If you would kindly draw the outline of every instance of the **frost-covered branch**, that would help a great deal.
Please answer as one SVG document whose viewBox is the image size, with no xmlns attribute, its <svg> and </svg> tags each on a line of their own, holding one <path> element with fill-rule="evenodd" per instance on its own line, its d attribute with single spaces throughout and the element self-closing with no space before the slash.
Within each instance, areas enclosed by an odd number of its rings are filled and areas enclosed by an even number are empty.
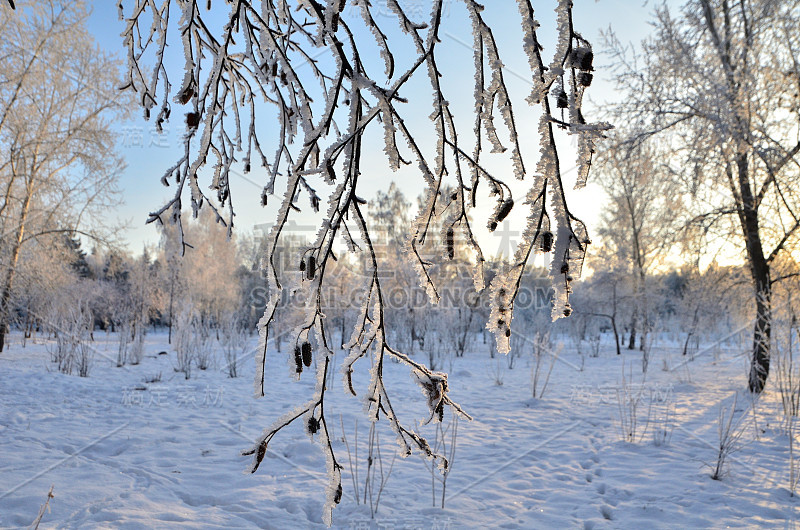
<svg viewBox="0 0 800 530">
<path fill-rule="evenodd" d="M 150 215 L 150 221 L 173 222 L 180 228 L 183 196 L 188 193 L 194 216 L 205 205 L 230 231 L 235 223 L 229 176 L 236 167 L 249 174 L 256 165 L 264 176 L 262 205 L 278 199 L 278 210 L 261 263 L 270 295 L 261 321 L 255 392 L 264 396 L 264 369 L 270 335 L 286 326 L 278 309 L 283 292 L 302 291 L 308 302 L 295 332 L 289 371 L 297 377 L 316 360 L 318 386 L 310 400 L 273 424 L 253 446 L 256 470 L 272 437 L 300 417 L 324 445 L 330 479 L 325 519 L 341 496 L 341 471 L 328 438 L 324 402 L 331 355 L 322 295 L 330 279 L 329 268 L 343 240 L 348 251 L 366 253 L 362 308 L 346 348 L 351 352 L 343 364 L 345 388 L 355 395 L 352 373 L 360 359 L 371 357 L 370 379 L 363 398 L 370 420 L 388 419 L 404 455 L 416 451 L 446 467 L 446 459 L 433 451 L 425 439 L 401 422 L 382 372 L 387 357 L 405 364 L 422 390 L 431 413 L 429 421 L 441 421 L 446 405 L 456 414 L 469 417 L 448 395 L 447 375 L 432 370 L 391 346 L 386 336 L 381 266 L 363 210 L 363 177 L 370 177 L 361 144 L 367 131 L 380 130 L 390 169 L 414 165 L 425 183 L 424 204 L 412 227 L 407 248 L 432 302 L 438 302 L 439 290 L 431 270 L 436 261 L 454 260 L 457 240 L 465 242 L 473 260 L 475 290 L 484 289 L 484 255 L 472 228 L 481 192 L 496 204 L 486 223 L 491 232 L 508 216 L 514 205 L 510 186 L 491 171 L 489 160 L 505 160 L 516 179 L 528 182 L 528 223 L 523 244 L 507 269 L 494 279 L 492 319 L 487 326 L 496 333 L 500 350 L 507 351 L 513 305 L 523 273 L 533 252 L 556 252 L 552 276 L 558 295 L 553 316 L 569 315 L 570 282 L 579 275 L 588 239 L 584 225 L 567 208 L 556 140 L 560 130 L 578 136 L 579 187 L 585 183 L 597 141 L 608 124 L 587 124 L 581 112 L 583 94 L 592 81 L 592 46 L 573 28 L 571 0 L 557 2 L 558 41 L 550 66 L 544 66 L 531 2 L 519 0 L 524 52 L 528 56 L 534 88 L 527 103 L 540 111 L 538 164 L 530 172 L 525 146 L 538 143 L 525 138 L 518 125 L 511 94 L 506 84 L 500 46 L 483 15 L 484 7 L 473 0 L 461 1 L 470 20 L 474 46 L 474 129 L 460 131 L 448 98 L 449 89 L 439 65 L 444 1 L 433 0 L 425 22 L 414 21 L 406 1 L 386 0 L 387 13 L 378 18 L 368 0 L 208 1 L 135 0 L 120 9 L 128 58 L 127 87 L 136 92 L 147 119 L 154 113 L 157 127 L 171 118 L 173 104 L 184 108 L 184 153 L 163 175 L 162 184 L 176 186 L 173 198 Z M 315 239 L 295 259 L 295 274 L 280 270 L 275 259 L 287 226 L 299 210 L 304 195 L 314 213 L 327 203 Z M 429 85 L 433 142 L 409 120 L 410 80 L 421 77 Z M 182 80 L 173 87 L 168 66 L 169 35 L 180 39 L 184 54 Z M 372 72 L 367 56 L 380 56 L 383 73 Z M 443 250 L 433 259 L 425 242 L 441 241 Z"/>
</svg>

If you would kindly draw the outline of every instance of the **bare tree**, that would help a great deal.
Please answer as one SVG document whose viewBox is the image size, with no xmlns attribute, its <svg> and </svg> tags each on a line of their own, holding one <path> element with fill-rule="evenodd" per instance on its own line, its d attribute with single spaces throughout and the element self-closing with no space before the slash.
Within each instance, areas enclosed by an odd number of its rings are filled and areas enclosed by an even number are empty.
<svg viewBox="0 0 800 530">
<path fill-rule="evenodd" d="M 4 155 L 0 163 L 0 256 L 0 352 L 4 347 L 9 315 L 9 305 L 22 248 L 29 242 L 48 234 L 63 232 L 96 235 L 103 224 L 96 212 L 114 201 L 116 180 L 121 162 L 114 152 L 114 137 L 109 119 L 123 112 L 123 107 L 117 103 L 118 66 L 110 57 L 98 50 L 86 28 L 88 10 L 84 2 L 64 2 L 47 1 L 32 3 L 3 20 L 0 29 L 0 146 Z"/>
<path fill-rule="evenodd" d="M 626 135 L 615 135 L 615 140 L 623 139 L 620 145 L 607 149 L 599 159 L 597 180 L 610 199 L 604 208 L 598 232 L 616 258 L 615 262 L 623 264 L 631 281 L 633 307 L 631 311 L 629 349 L 634 349 L 638 330 L 640 345 L 643 350 L 651 323 L 648 299 L 648 275 L 652 266 L 657 266 L 674 241 L 677 219 L 672 213 L 682 208 L 677 182 L 664 172 L 669 169 L 660 165 L 652 149 L 646 144 L 625 145 Z"/>
<path fill-rule="evenodd" d="M 185 153 L 164 173 L 162 182 L 178 184 L 173 198 L 149 217 L 180 222 L 184 188 L 188 188 L 194 215 L 205 205 L 232 229 L 231 171 L 239 167 L 246 173 L 259 164 L 265 177 L 262 204 L 283 190 L 264 262 L 270 297 L 261 323 L 256 395 L 263 395 L 263 367 L 269 334 L 273 332 L 283 289 L 302 290 L 308 303 L 303 323 L 295 329 L 292 369 L 298 376 L 317 356 L 318 384 L 312 399 L 268 428 L 253 447 L 255 472 L 276 432 L 302 416 L 325 450 L 330 479 L 324 520 L 330 524 L 331 509 L 341 498 L 341 467 L 330 444 L 325 408 L 325 378 L 332 358 L 322 303 L 328 265 L 336 256 L 335 240 L 342 237 L 350 251 L 366 251 L 368 264 L 362 307 L 349 343 L 350 355 L 343 363 L 347 387 L 355 394 L 350 375 L 357 360 L 371 355 L 375 367 L 365 395 L 371 420 L 386 417 L 407 454 L 414 449 L 446 466 L 446 458 L 435 454 L 423 437 L 401 424 L 383 380 L 383 363 L 388 356 L 408 365 L 428 399 L 432 419 L 440 419 L 445 404 L 462 411 L 447 395 L 447 375 L 433 371 L 388 344 L 384 316 L 384 288 L 361 192 L 369 172 L 362 149 L 367 131 L 382 133 L 388 165 L 395 170 L 413 164 L 426 186 L 424 206 L 411 227 L 408 253 L 432 302 L 439 301 L 439 291 L 430 274 L 435 264 L 420 257 L 419 248 L 427 240 L 441 240 L 440 261 L 452 259 L 454 234 L 460 231 L 473 256 L 476 290 L 483 290 L 483 253 L 473 234 L 469 213 L 484 196 L 497 205 L 486 224 L 491 231 L 506 218 L 514 204 L 508 184 L 490 172 L 487 162 L 497 160 L 503 172 L 529 181 L 527 229 L 513 264 L 492 282 L 493 309 L 489 323 L 503 351 L 508 351 L 513 304 L 523 272 L 533 252 L 554 250 L 552 274 L 557 295 L 554 316 L 569 315 L 570 282 L 579 276 L 588 239 L 584 225 L 568 210 L 555 137 L 573 133 L 579 140 L 579 186 L 586 181 L 596 141 L 607 125 L 587 124 L 581 112 L 584 90 L 592 83 L 592 46 L 573 28 L 571 0 L 557 2 L 557 40 L 550 64 L 544 63 L 531 1 L 518 0 L 523 52 L 529 62 L 532 88 L 527 102 L 539 115 L 538 141 L 521 138 L 493 29 L 485 22 L 482 4 L 466 0 L 461 5 L 470 21 L 474 50 L 474 127 L 470 146 L 456 124 L 439 63 L 445 21 L 443 0 L 431 1 L 428 19 L 412 20 L 406 1 L 387 0 L 389 16 L 376 16 L 368 1 L 306 0 L 279 2 L 181 2 L 136 0 L 121 8 L 129 66 L 126 86 L 136 91 L 145 112 L 159 127 L 172 114 L 171 101 L 186 108 Z M 303 195 L 314 212 L 328 202 L 315 240 L 295 259 L 304 276 L 299 284 L 281 276 L 273 252 Z M 165 58 L 170 33 L 181 39 L 186 62 L 181 80 L 173 91 Z M 415 77 L 428 84 L 432 98 L 418 101 L 409 84 Z M 258 116 L 277 116 L 277 130 L 269 134 L 258 128 Z M 430 128 L 419 130 L 409 116 L 421 112 L 431 117 Z M 369 56 L 383 59 L 383 73 L 372 71 Z M 437 217 L 442 228 L 440 235 L 429 230 Z M 540 154 L 538 165 L 530 166 L 527 156 Z M 211 195 L 199 183 L 209 176 Z M 306 77 L 299 70 L 301 64 L 311 71 Z M 455 191 L 442 194 L 445 184 Z M 522 152 L 530 144 L 534 153 Z"/>
<path fill-rule="evenodd" d="M 749 387 L 752 392 L 762 392 L 769 372 L 773 277 L 771 271 L 776 258 L 795 242 L 800 224 L 798 173 L 800 145 L 797 139 L 800 110 L 800 72 L 800 38 L 796 30 L 800 23 L 798 1 L 744 0 L 733 2 L 721 0 L 690 0 L 676 17 L 667 6 L 656 9 L 655 35 L 643 43 L 643 54 L 634 62 L 627 60 L 620 44 L 615 42 L 622 70 L 618 80 L 626 93 L 620 116 L 637 131 L 634 141 L 655 135 L 662 138 L 662 158 L 672 164 L 685 192 L 692 197 L 691 218 L 709 236 L 724 237 L 743 249 L 752 278 L 755 321 Z"/>
</svg>

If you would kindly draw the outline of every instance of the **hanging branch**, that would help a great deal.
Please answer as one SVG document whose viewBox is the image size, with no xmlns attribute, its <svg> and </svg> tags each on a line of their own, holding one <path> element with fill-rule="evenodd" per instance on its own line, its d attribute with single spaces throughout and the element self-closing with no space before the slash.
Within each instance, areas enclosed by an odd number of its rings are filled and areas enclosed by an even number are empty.
<svg viewBox="0 0 800 530">
<path fill-rule="evenodd" d="M 120 3 L 120 18 L 126 23 L 122 38 L 128 55 L 127 87 L 137 93 L 147 119 L 154 111 L 157 128 L 170 119 L 173 103 L 184 108 L 185 131 L 183 155 L 162 176 L 163 185 L 177 185 L 172 199 L 150 215 L 150 221 L 181 223 L 182 201 L 187 188 L 194 217 L 204 205 L 213 209 L 217 220 L 232 230 L 235 216 L 229 173 L 239 166 L 248 174 L 258 162 L 266 179 L 261 197 L 263 206 L 284 190 L 262 262 L 270 298 L 260 322 L 255 394 L 264 396 L 264 370 L 270 334 L 281 325 L 278 306 L 285 289 L 302 290 L 308 301 L 287 362 L 295 378 L 316 361 L 317 386 L 311 399 L 270 426 L 246 453 L 255 456 L 251 470 L 257 470 L 274 435 L 301 417 L 309 434 L 318 438 L 325 452 L 329 477 L 324 519 L 330 525 L 332 507 L 341 500 L 341 470 L 328 435 L 325 406 L 326 380 L 333 354 L 328 344 L 323 294 L 337 236 L 346 241 L 349 250 L 367 253 L 364 304 L 346 347 L 350 352 L 342 367 L 346 391 L 357 395 L 351 376 L 360 358 L 372 357 L 370 379 L 362 398 L 371 421 L 387 419 L 405 456 L 416 450 L 446 470 L 447 460 L 433 450 L 424 438 L 400 421 L 382 373 L 387 356 L 408 366 L 430 409 L 430 421 L 442 421 L 445 407 L 470 418 L 448 395 L 447 374 L 432 371 L 391 346 L 386 338 L 382 276 L 359 191 L 362 174 L 362 140 L 367 130 L 382 127 L 385 154 L 392 170 L 414 164 L 426 184 L 424 205 L 414 222 L 407 245 L 422 284 L 434 304 L 440 297 L 423 246 L 437 236 L 443 244 L 442 260 L 453 260 L 457 235 L 474 256 L 474 284 L 478 292 L 485 287 L 483 253 L 474 234 L 471 213 L 481 192 L 497 201 L 486 225 L 492 231 L 511 213 L 514 203 L 510 186 L 492 174 L 484 163 L 483 135 L 491 147 L 488 157 L 506 157 L 516 179 L 529 182 L 527 229 L 513 262 L 492 281 L 492 312 L 487 327 L 496 333 L 499 350 L 507 352 L 514 301 L 527 263 L 534 252 L 556 252 L 552 274 L 557 295 L 553 318 L 569 314 L 570 282 L 579 275 L 588 240 L 584 225 L 567 209 L 554 128 L 579 136 L 579 186 L 585 183 L 597 139 L 609 125 L 586 123 L 581 113 L 582 97 L 592 78 L 591 45 L 572 29 L 572 1 L 558 1 L 558 42 L 552 63 L 544 67 L 531 2 L 518 1 L 533 89 L 527 104 L 541 107 L 539 162 L 529 175 L 522 146 L 532 144 L 521 137 L 504 77 L 500 49 L 477 1 L 462 0 L 471 21 L 475 70 L 473 147 L 467 149 L 459 134 L 438 63 L 444 0 L 433 0 L 426 23 L 413 22 L 400 0 L 386 0 L 390 17 L 374 17 L 369 0 L 351 0 L 352 11 L 345 14 L 346 0 L 244 1 L 209 1 L 133 0 L 127 9 Z M 284 230 L 305 195 L 315 213 L 323 200 L 328 205 L 314 242 L 295 257 L 302 280 L 280 273 L 275 259 Z M 412 78 L 423 76 L 425 71 L 432 92 L 430 118 L 436 138 L 431 161 L 419 133 L 410 127 L 401 105 L 408 101 L 401 93 Z M 168 33 L 179 36 L 184 53 L 183 79 L 174 91 L 165 64 Z M 405 71 L 397 60 L 383 23 L 394 23 L 414 53 L 403 53 Z M 361 57 L 376 48 L 383 62 L 383 74 L 369 73 Z M 267 133 L 257 128 L 269 108 L 278 125 Z M 358 23 L 372 34 L 366 40 L 350 27 Z M 561 118 L 554 115 L 548 97 L 555 94 Z M 441 226 L 441 234 L 431 234 L 432 226 Z"/>
</svg>

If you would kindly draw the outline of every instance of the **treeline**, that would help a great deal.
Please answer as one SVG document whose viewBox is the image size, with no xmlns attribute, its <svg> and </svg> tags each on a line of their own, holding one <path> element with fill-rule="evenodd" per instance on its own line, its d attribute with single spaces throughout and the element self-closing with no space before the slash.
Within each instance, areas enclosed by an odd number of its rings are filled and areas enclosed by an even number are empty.
<svg viewBox="0 0 800 530">
<path fill-rule="evenodd" d="M 23 332 L 23 341 L 36 333 L 90 339 L 97 331 L 117 332 L 120 341 L 118 364 L 140 362 L 144 335 L 162 329 L 174 348 L 202 349 L 206 342 L 254 333 L 269 296 L 260 271 L 260 258 L 266 254 L 264 231 L 227 238 L 227 229 L 215 223 L 213 215 L 203 214 L 180 235 L 165 225 L 160 244 L 137 255 L 121 250 L 84 250 L 79 239 L 65 236 L 52 238 L 51 249 L 24 257 L 20 272 L 22 280 L 12 294 L 11 325 Z M 743 307 L 750 290 L 745 270 L 737 266 L 675 267 L 633 281 L 628 268 L 606 268 L 597 256 L 598 271 L 576 284 L 572 317 L 551 324 L 552 288 L 546 265 L 535 268 L 524 276 L 515 305 L 512 342 L 518 345 L 516 356 L 536 340 L 562 337 L 580 351 L 612 342 L 617 349 L 647 350 L 655 340 L 669 340 L 689 354 L 703 341 L 743 327 L 752 316 Z M 392 344 L 399 350 L 424 357 L 433 368 L 440 368 L 444 359 L 462 356 L 467 350 L 483 350 L 492 357 L 495 353 L 494 340 L 485 327 L 490 314 L 489 290 L 477 291 L 465 243 L 454 241 L 453 258 L 432 269 L 437 278 L 439 304 L 430 304 L 431 294 L 419 285 L 419 276 L 404 255 L 403 230 L 412 206 L 394 185 L 385 193 L 379 193 L 370 210 L 373 222 L 380 227 L 376 246 L 386 274 L 382 279 L 387 333 Z M 329 286 L 321 302 L 329 331 L 329 347 L 338 348 L 349 340 L 348 331 L 362 312 L 367 265 L 344 253 L 327 272 Z M 306 302 L 300 256 L 311 235 L 297 230 L 281 240 L 274 258 L 286 288 L 278 309 L 288 329 L 272 331 L 277 349 L 303 317 Z M 485 263 L 486 284 L 505 264 L 498 258 Z M 436 242 L 421 250 L 432 255 L 450 250 Z"/>
</svg>

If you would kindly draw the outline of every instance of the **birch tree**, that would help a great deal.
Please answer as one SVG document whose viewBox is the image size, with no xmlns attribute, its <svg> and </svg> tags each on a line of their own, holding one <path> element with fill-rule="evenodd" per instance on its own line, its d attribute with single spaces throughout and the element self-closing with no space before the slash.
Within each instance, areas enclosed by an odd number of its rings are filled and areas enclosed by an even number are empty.
<svg viewBox="0 0 800 530">
<path fill-rule="evenodd" d="M 98 214 L 100 210 L 114 203 L 116 178 L 121 162 L 114 152 L 114 137 L 110 124 L 111 118 L 124 112 L 124 108 L 117 104 L 118 67 L 109 56 L 98 50 L 86 28 L 88 12 L 85 3 L 45 1 L 18 5 L 13 15 L 7 6 L 0 7 L 4 12 L 0 29 L 0 150 L 4 155 L 0 161 L 0 257 L 0 352 L 4 346 L 8 323 L 9 304 L 22 249 L 29 241 L 58 232 L 98 235 L 105 224 Z"/>
<path fill-rule="evenodd" d="M 749 0 L 691 0 L 676 14 L 666 6 L 656 9 L 654 36 L 643 43 L 641 55 L 632 60 L 619 43 L 614 41 L 620 70 L 618 80 L 625 96 L 617 117 L 637 129 L 632 141 L 658 137 L 662 159 L 672 164 L 684 192 L 692 198 L 687 217 L 710 241 L 723 239 L 740 249 L 750 270 L 755 320 L 749 386 L 752 392 L 762 392 L 769 373 L 770 359 L 771 313 L 773 284 L 781 279 L 771 274 L 776 259 L 796 247 L 800 218 L 800 143 L 798 139 L 800 119 L 800 5 L 797 1 Z"/>
<path fill-rule="evenodd" d="M 411 2 L 388 0 L 381 15 L 366 0 L 226 1 L 138 0 L 119 4 L 129 64 L 126 87 L 136 92 L 144 112 L 159 127 L 175 113 L 186 123 L 185 148 L 181 157 L 163 173 L 162 182 L 174 186 L 174 197 L 151 214 L 150 219 L 181 223 L 182 202 L 188 198 L 194 215 L 205 206 L 232 229 L 235 211 L 230 183 L 232 172 L 258 173 L 263 183 L 262 204 L 279 204 L 263 265 L 270 297 L 259 325 L 260 340 L 255 385 L 256 396 L 264 396 L 263 369 L 269 336 L 276 329 L 282 290 L 306 291 L 305 317 L 293 334 L 289 371 L 298 378 L 316 356 L 317 388 L 308 401 L 269 427 L 251 448 L 255 472 L 273 438 L 286 425 L 301 418 L 326 452 L 329 482 L 324 520 L 330 524 L 332 507 L 341 500 L 341 468 L 329 440 L 325 382 L 332 355 L 322 302 L 328 267 L 340 252 L 337 241 L 342 240 L 345 251 L 366 252 L 368 267 L 361 298 L 365 300 L 347 346 L 351 354 L 343 363 L 345 388 L 356 395 L 351 376 L 360 358 L 371 357 L 373 366 L 363 400 L 371 420 L 387 419 L 405 456 L 416 450 L 446 468 L 447 460 L 433 451 L 426 440 L 400 420 L 383 377 L 383 364 L 389 357 L 406 364 L 423 392 L 433 421 L 441 419 L 445 406 L 466 415 L 448 395 L 447 374 L 432 371 L 389 343 L 384 325 L 385 293 L 365 205 L 364 180 L 379 178 L 367 164 L 363 146 L 368 133 L 384 139 L 384 154 L 390 168 L 413 167 L 426 187 L 424 206 L 409 228 L 406 254 L 414 261 L 419 280 L 434 304 L 441 298 L 430 273 L 435 264 L 421 258 L 419 248 L 426 240 L 441 241 L 440 260 L 453 259 L 452 244 L 457 231 L 468 244 L 477 291 L 484 289 L 484 255 L 477 242 L 469 214 L 482 199 L 496 206 L 480 219 L 493 231 L 508 215 L 515 203 L 505 175 L 528 182 L 525 235 L 513 262 L 490 285 L 493 308 L 488 325 L 496 335 L 500 351 L 508 352 L 513 305 L 525 267 L 534 253 L 554 251 L 552 277 L 557 294 L 553 316 L 569 315 L 570 282 L 579 276 L 588 238 L 585 226 L 567 206 L 556 137 L 571 134 L 578 139 L 580 186 L 586 180 L 597 140 L 607 125 L 586 123 L 581 100 L 594 75 L 592 45 L 574 28 L 571 0 L 555 1 L 557 38 L 545 58 L 531 1 L 517 1 L 522 40 L 517 49 L 529 65 L 530 93 L 527 100 L 511 101 L 495 32 L 484 17 L 484 6 L 472 0 L 447 5 L 449 10 L 460 9 L 469 22 L 474 55 L 465 67 L 474 71 L 472 130 L 459 128 L 448 98 L 463 91 L 443 79 L 441 51 L 446 24 L 444 0 L 433 0 L 424 19 L 411 14 Z M 298 284 L 278 270 L 274 256 L 285 228 L 301 208 L 310 208 L 322 217 L 315 240 L 295 258 L 303 279 Z M 518 125 L 515 111 L 526 104 L 538 113 L 537 131 L 529 138 Z M 183 70 L 172 72 L 167 44 L 171 35 L 183 48 Z M 431 117 L 423 131 L 413 113 Z M 500 171 L 493 170 L 489 160 L 499 160 Z M 425 83 L 422 92 L 410 87 Z M 270 130 L 258 127 L 269 120 Z M 444 195 L 445 184 L 455 191 Z"/>
</svg>

